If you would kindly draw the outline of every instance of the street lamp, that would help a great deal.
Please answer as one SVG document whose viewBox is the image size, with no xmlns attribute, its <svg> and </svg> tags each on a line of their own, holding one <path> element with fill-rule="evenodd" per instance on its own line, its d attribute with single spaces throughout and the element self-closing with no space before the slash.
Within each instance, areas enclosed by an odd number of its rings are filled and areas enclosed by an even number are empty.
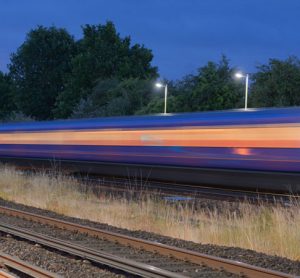
<svg viewBox="0 0 300 278">
<path fill-rule="evenodd" d="M 235 77 L 240 79 L 241 78 L 245 78 L 245 110 L 247 110 L 248 94 L 248 90 L 249 78 L 249 74 L 247 74 L 245 75 L 240 72 L 239 72 L 235 74 Z"/>
<path fill-rule="evenodd" d="M 167 84 L 157 83 L 154 85 L 159 88 L 160 88 L 164 87 L 165 89 L 165 96 L 164 111 L 165 116 L 167 113 L 167 93 L 168 89 Z"/>
</svg>

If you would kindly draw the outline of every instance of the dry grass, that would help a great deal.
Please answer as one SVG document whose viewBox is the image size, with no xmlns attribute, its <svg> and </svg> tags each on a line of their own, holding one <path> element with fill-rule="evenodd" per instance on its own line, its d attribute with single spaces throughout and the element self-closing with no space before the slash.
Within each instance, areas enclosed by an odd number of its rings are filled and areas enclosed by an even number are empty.
<svg viewBox="0 0 300 278">
<path fill-rule="evenodd" d="M 80 184 L 77 180 L 59 175 L 49 175 L 42 173 L 27 175 L 11 167 L 0 166 L 0 196 L 4 199 L 27 205 L 50 210 L 66 215 L 105 223 L 119 227 L 135 230 L 142 230 L 201 243 L 206 243 L 247 248 L 266 253 L 290 258 L 296 260 L 300 260 L 300 205 L 296 204 L 287 208 L 278 205 L 273 207 L 255 206 L 248 204 L 240 204 L 235 211 L 225 205 L 220 214 L 220 209 L 213 208 L 209 209 L 194 209 L 189 206 L 180 204 L 174 205 L 161 200 L 148 194 L 143 194 L 137 199 L 122 198 L 102 193 L 96 195 L 90 192 L 90 187 Z"/>
</svg>

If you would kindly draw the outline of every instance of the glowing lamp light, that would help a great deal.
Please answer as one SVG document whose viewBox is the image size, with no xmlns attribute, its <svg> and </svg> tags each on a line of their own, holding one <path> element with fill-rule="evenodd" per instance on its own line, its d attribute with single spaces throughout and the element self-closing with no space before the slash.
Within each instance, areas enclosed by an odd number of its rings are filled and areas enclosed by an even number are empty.
<svg viewBox="0 0 300 278">
<path fill-rule="evenodd" d="M 241 73 L 239 72 L 235 74 L 236 79 L 237 78 L 241 78 L 246 77 Z"/>
<path fill-rule="evenodd" d="M 164 88 L 165 90 L 165 100 L 164 111 L 164 115 L 167 115 L 167 94 L 168 88 L 167 84 L 163 84 L 158 82 L 154 85 L 159 88 Z"/>
<path fill-rule="evenodd" d="M 248 102 L 248 90 L 249 78 L 249 74 L 247 74 L 243 75 L 241 72 L 237 72 L 235 75 L 235 77 L 240 79 L 241 78 L 245 78 L 245 110 L 247 110 Z"/>
</svg>

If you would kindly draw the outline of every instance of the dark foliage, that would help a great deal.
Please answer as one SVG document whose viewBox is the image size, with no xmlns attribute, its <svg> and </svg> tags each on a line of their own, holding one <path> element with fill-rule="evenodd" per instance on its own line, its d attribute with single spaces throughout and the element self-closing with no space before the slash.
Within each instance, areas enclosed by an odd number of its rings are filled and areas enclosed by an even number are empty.
<svg viewBox="0 0 300 278">
<path fill-rule="evenodd" d="M 268 107 L 293 106 L 300 105 L 300 60 L 295 57 L 289 57 L 287 60 L 270 59 L 268 64 L 262 65 L 258 67 L 258 72 L 254 74 L 252 78 L 253 82 L 251 88 L 251 102 L 254 107 Z"/>
<path fill-rule="evenodd" d="M 53 118 L 53 110 L 56 99 L 65 89 L 65 77 L 67 73 L 71 71 L 71 60 L 76 51 L 75 43 L 73 37 L 64 29 L 53 27 L 48 28 L 40 26 L 28 33 L 25 41 L 11 57 L 11 64 L 9 65 L 10 75 L 14 81 L 16 86 L 16 103 L 19 109 L 26 115 L 35 117 L 37 119 L 48 119 Z"/>
<path fill-rule="evenodd" d="M 15 99 L 14 100 L 15 94 L 15 88 L 13 83 L 11 79 L 8 75 L 4 74 L 0 71 L 0 119 L 4 119 L 8 115 L 14 110 L 16 110 Z"/>
<path fill-rule="evenodd" d="M 83 37 L 78 43 L 79 52 L 72 61 L 72 71 L 69 76 L 65 91 L 57 98 L 56 117 L 68 117 L 81 99 L 85 99 L 91 92 L 93 87 L 97 86 L 97 80 L 115 79 L 122 80 L 133 78 L 144 79 L 148 79 L 157 77 L 157 69 L 151 66 L 151 62 L 153 57 L 151 50 L 145 48 L 145 47 L 138 44 L 131 46 L 131 42 L 130 37 L 121 38 L 112 22 L 108 22 L 104 25 L 85 25 L 83 28 Z"/>
</svg>

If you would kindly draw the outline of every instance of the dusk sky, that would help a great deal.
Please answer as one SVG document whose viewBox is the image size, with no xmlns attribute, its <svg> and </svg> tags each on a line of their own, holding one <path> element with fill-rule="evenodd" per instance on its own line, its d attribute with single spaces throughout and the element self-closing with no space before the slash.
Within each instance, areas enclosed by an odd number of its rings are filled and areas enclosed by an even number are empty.
<svg viewBox="0 0 300 278">
<path fill-rule="evenodd" d="M 154 56 L 153 65 L 158 66 L 161 77 L 172 79 L 178 79 L 187 74 L 194 73 L 209 60 L 218 61 L 223 53 L 230 59 L 232 65 L 247 72 L 254 72 L 256 66 L 267 62 L 269 58 L 285 59 L 290 55 L 300 56 L 300 0 L 253 0 L 249 1 L 235 0 L 113 0 L 25 0 L 0 0 L 0 70 L 6 72 L 10 54 L 15 51 L 24 41 L 27 32 L 38 25 L 64 27 L 77 39 L 82 36 L 81 25 L 88 24 L 103 24 L 108 20 L 113 21 L 122 37 L 130 35 L 133 43 L 143 44 L 148 48 L 152 49 Z"/>
</svg>

